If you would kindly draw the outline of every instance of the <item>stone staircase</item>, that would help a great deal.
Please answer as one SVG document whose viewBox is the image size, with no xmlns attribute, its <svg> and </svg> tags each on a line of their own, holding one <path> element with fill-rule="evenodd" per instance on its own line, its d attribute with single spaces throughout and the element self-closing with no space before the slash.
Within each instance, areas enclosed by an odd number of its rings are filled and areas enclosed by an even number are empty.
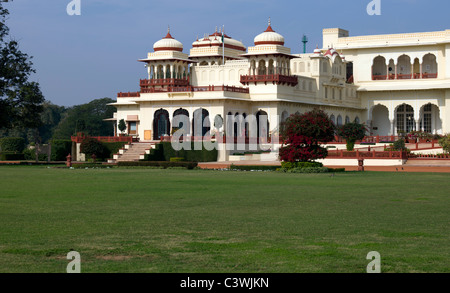
<svg viewBox="0 0 450 293">
<path fill-rule="evenodd" d="M 149 154 L 151 149 L 155 147 L 155 143 L 133 143 L 131 144 L 125 145 L 124 149 L 119 150 L 119 153 L 114 155 L 112 160 L 108 160 L 108 163 L 113 163 L 129 161 L 138 161 L 141 159 L 143 159 L 145 154 Z"/>
</svg>

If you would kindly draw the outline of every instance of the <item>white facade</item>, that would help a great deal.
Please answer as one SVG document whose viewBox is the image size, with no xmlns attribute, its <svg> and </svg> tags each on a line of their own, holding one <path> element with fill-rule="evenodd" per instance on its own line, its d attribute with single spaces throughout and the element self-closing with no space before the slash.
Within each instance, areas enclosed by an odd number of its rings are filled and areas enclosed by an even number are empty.
<svg viewBox="0 0 450 293">
<path fill-rule="evenodd" d="M 337 125 L 356 120 L 368 124 L 372 135 L 395 135 L 402 131 L 420 130 L 442 134 L 450 131 L 450 106 L 446 106 L 450 101 L 450 61 L 445 58 L 450 52 L 450 31 L 410 34 L 350 37 L 347 31 L 340 29 L 325 29 L 323 33 L 324 48 L 315 50 L 313 54 L 292 54 L 289 48 L 284 46 L 284 38 L 273 30 L 270 23 L 266 31 L 255 37 L 255 46 L 247 48 L 241 43 L 218 31 L 193 42 L 190 55 L 183 53 L 183 45 L 172 37 L 169 32 L 165 38 L 155 43 L 153 52 L 140 61 L 147 65 L 149 79 L 140 81 L 141 91 L 137 93 L 120 93 L 114 105 L 117 109 L 116 121 L 123 119 L 127 122 L 127 132 L 138 137 L 142 141 L 158 140 L 164 134 L 170 135 L 174 128 L 173 118 L 178 114 L 189 115 L 191 136 L 198 119 L 209 117 L 209 122 L 204 130 L 213 133 L 224 131 L 223 127 L 215 130 L 214 122 L 219 115 L 222 119 L 229 115 L 267 115 L 269 120 L 268 133 L 276 136 L 280 122 L 296 112 L 303 113 L 317 107 L 327 112 Z M 197 116 L 193 113 L 204 113 Z"/>
</svg>

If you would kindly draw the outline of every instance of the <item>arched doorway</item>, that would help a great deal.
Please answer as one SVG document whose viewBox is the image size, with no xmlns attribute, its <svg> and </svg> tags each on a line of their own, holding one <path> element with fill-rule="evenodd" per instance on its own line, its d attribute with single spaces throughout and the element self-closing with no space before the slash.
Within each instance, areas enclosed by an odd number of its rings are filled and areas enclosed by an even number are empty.
<svg viewBox="0 0 450 293">
<path fill-rule="evenodd" d="M 423 106 L 420 111 L 420 130 L 428 133 L 437 134 L 442 134 L 442 122 L 440 118 L 440 111 L 439 107 L 430 103 Z"/>
<path fill-rule="evenodd" d="M 156 111 L 154 115 L 153 125 L 154 133 L 153 138 L 154 140 L 158 140 L 160 139 L 162 135 L 170 135 L 170 122 L 169 115 L 168 111 L 164 109 L 159 109 L 161 110 Z"/>
<path fill-rule="evenodd" d="M 376 136 L 378 135 L 381 136 L 385 136 L 390 135 L 392 130 L 391 128 L 391 124 L 389 118 L 389 111 L 387 107 L 383 105 L 375 105 L 372 109 L 372 134 Z"/>
<path fill-rule="evenodd" d="M 205 136 L 209 134 L 210 128 L 209 113 L 206 109 L 200 108 L 195 111 L 194 111 L 192 123 L 192 135 L 196 137 L 200 135 L 201 137 Z"/>
<path fill-rule="evenodd" d="M 270 125 L 268 117 L 268 115 L 265 111 L 261 110 L 256 113 L 257 129 L 257 133 L 258 143 L 262 142 L 263 143 L 267 142 L 267 140 L 269 137 L 269 133 Z M 264 138 L 261 140 L 260 142 L 260 138 Z"/>
<path fill-rule="evenodd" d="M 190 132 L 190 124 L 185 125 L 186 121 L 189 121 L 189 113 L 186 109 L 180 108 L 175 111 L 173 115 L 173 120 L 172 131 L 175 131 L 182 128 L 185 129 L 185 133 L 183 133 L 182 137 L 184 137 L 184 135 L 188 135 Z M 180 117 L 184 116 L 183 119 Z"/>
<path fill-rule="evenodd" d="M 415 126 L 416 126 L 414 118 L 414 111 L 413 107 L 407 104 L 403 104 L 399 106 L 398 106 L 396 110 L 396 119 L 397 123 L 396 125 L 397 129 L 397 133 L 408 133 L 415 130 Z"/>
</svg>

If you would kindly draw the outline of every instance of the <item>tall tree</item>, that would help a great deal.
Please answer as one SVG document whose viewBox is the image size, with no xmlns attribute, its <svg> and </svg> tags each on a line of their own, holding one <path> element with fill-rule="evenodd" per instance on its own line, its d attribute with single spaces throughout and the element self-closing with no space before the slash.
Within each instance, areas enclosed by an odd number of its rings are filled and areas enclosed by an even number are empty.
<svg viewBox="0 0 450 293">
<path fill-rule="evenodd" d="M 109 98 L 104 98 L 102 99 L 97 99 L 85 104 L 74 106 L 68 109 L 58 126 L 55 128 L 53 138 L 68 139 L 73 135 L 76 135 L 76 133 L 81 132 L 91 136 L 110 136 L 114 135 L 113 125 L 109 122 L 103 120 L 112 117 L 116 109 L 112 106 L 107 105 L 116 102 Z"/>
<path fill-rule="evenodd" d="M 31 57 L 21 52 L 17 41 L 13 40 L 9 37 L 9 29 L 6 23 L 6 19 L 9 14 L 8 10 L 4 8 L 2 2 L 0 2 L 0 128 L 11 128 L 15 127 L 24 128 L 32 128 L 37 129 L 42 123 L 41 118 L 39 114 L 43 111 L 43 105 L 44 99 L 38 83 L 29 81 L 30 75 L 36 71 L 32 67 Z"/>
</svg>

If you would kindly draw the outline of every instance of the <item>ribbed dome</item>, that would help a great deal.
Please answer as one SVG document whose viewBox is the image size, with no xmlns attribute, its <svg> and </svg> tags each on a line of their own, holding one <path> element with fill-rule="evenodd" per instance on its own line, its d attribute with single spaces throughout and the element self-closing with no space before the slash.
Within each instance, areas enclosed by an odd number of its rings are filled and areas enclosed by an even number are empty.
<svg viewBox="0 0 450 293">
<path fill-rule="evenodd" d="M 199 40 L 197 39 L 192 45 L 194 48 L 199 47 L 207 47 L 222 46 L 222 34 L 221 32 L 217 32 L 217 28 L 215 33 L 210 35 L 205 35 L 203 39 Z M 225 47 L 241 51 L 245 51 L 246 49 L 242 42 L 235 40 L 228 36 L 229 35 L 224 34 L 224 39 Z"/>
<path fill-rule="evenodd" d="M 177 40 L 172 37 L 170 33 L 170 29 L 168 29 L 168 32 L 166 36 L 162 39 L 154 43 L 153 47 L 155 52 L 158 51 L 177 51 L 182 52 L 183 50 L 183 44 Z"/>
<path fill-rule="evenodd" d="M 255 37 L 254 42 L 255 46 L 262 45 L 284 45 L 284 37 L 273 30 L 271 26 L 271 22 L 269 18 L 269 24 L 267 30 Z"/>
</svg>

